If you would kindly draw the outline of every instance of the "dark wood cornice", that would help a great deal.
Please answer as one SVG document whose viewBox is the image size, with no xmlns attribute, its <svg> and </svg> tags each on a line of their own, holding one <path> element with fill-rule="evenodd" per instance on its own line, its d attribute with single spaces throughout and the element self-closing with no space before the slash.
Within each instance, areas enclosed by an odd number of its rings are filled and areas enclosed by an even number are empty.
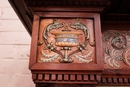
<svg viewBox="0 0 130 87">
<path fill-rule="evenodd" d="M 9 0 L 10 3 L 13 8 L 20 19 L 23 24 L 30 35 L 31 35 L 32 31 L 32 24 L 30 20 L 31 19 L 27 17 L 27 13 L 28 15 L 26 8 L 26 6 L 24 5 L 22 0 Z"/>
<path fill-rule="evenodd" d="M 43 6 L 47 7 L 49 6 L 53 6 L 56 7 L 54 6 L 68 7 L 68 6 L 73 7 L 106 7 L 110 5 L 110 0 L 24 0 L 25 4 L 30 7 L 39 7 Z"/>
<path fill-rule="evenodd" d="M 130 21 L 130 14 L 107 14 L 105 15 L 101 15 L 101 21 Z"/>
<path fill-rule="evenodd" d="M 17 14 L 24 25 L 31 36 L 32 30 L 33 13 L 35 11 L 42 11 L 46 12 L 53 11 L 59 12 L 66 11 L 66 12 L 70 11 L 87 12 L 100 12 L 101 14 L 101 21 L 105 21 L 105 24 L 108 20 L 108 22 L 117 21 L 119 22 L 130 21 L 130 18 L 129 9 L 127 13 L 126 9 L 123 10 L 123 8 L 125 8 L 130 9 L 130 8 L 127 4 L 126 1 L 120 0 L 88 0 L 63 0 L 65 1 L 59 0 L 18 0 L 9 0 L 9 1 Z M 123 5 L 124 3 L 125 4 L 127 5 Z M 121 4 L 122 2 L 123 4 Z M 71 6 L 71 10 L 70 8 Z M 72 8 L 73 6 L 73 10 Z M 128 2 L 129 4 L 129 1 Z M 78 8 L 79 7 L 81 8 Z M 120 9 L 122 10 L 119 10 Z"/>
<path fill-rule="evenodd" d="M 99 12 L 103 11 L 104 8 L 109 7 L 110 3 L 111 0 L 63 0 L 65 1 L 61 0 L 9 0 L 10 3 L 19 17 L 22 22 L 26 28 L 30 35 L 31 35 L 32 31 L 32 26 L 33 16 L 33 12 L 36 11 L 52 11 L 52 7 L 53 8 L 56 8 L 54 9 L 53 10 L 54 11 L 65 11 L 63 10 L 70 11 L 87 11 L 89 12 L 93 10 L 93 12 Z M 69 7 L 74 7 L 74 9 L 70 9 Z M 82 9 L 77 9 L 75 8 L 79 7 Z M 58 6 L 58 10 L 57 8 Z M 60 10 L 59 8 L 60 6 Z M 46 9 L 47 8 L 49 9 Z"/>
</svg>

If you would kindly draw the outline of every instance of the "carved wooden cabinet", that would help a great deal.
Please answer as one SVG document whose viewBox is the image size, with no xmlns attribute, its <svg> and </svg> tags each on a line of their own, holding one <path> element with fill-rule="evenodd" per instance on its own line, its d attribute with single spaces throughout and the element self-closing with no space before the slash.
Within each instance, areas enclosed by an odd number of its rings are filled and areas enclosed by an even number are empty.
<svg viewBox="0 0 130 87">
<path fill-rule="evenodd" d="M 86 13 L 80 12 L 73 12 L 75 13 L 67 12 L 50 12 L 46 13 L 42 12 L 36 12 L 34 15 L 33 27 L 32 40 L 31 51 L 30 64 L 30 69 L 32 70 L 33 78 L 34 82 L 44 84 L 48 83 L 52 84 L 52 83 L 73 84 L 97 84 L 99 80 L 100 81 L 101 77 L 101 73 L 103 69 L 102 63 L 103 64 L 102 59 L 103 55 L 100 53 L 102 53 L 102 49 L 101 38 L 101 37 L 100 15 L 97 13 L 90 13 L 84 12 Z"/>
<path fill-rule="evenodd" d="M 130 85 L 130 26 L 130 14 L 117 14 L 125 10 L 120 11 L 120 10 L 116 11 L 113 7 L 115 6 L 119 7 L 119 2 L 127 3 L 122 0 L 118 1 L 114 0 L 113 1 L 109 0 L 63 0 L 65 1 L 57 0 L 20 0 L 21 4 L 22 2 L 21 8 L 18 5 L 18 8 L 17 7 L 18 2 L 15 0 L 9 0 L 13 5 L 23 22 L 27 29 L 31 35 L 32 39 L 29 66 L 29 70 L 30 68 L 32 74 L 32 78 L 37 87 L 87 87 L 106 86 L 113 85 L 111 86 L 120 85 Z M 16 9 L 18 9 L 22 9 L 23 6 L 25 8 L 20 11 Z M 26 16 L 22 16 L 26 14 Z M 112 13 L 115 12 L 117 13 Z"/>
</svg>

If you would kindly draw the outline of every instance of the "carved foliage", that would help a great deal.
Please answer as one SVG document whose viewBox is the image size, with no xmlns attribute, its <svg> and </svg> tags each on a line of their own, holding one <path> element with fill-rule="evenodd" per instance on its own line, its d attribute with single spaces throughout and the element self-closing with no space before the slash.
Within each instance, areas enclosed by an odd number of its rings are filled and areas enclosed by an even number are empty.
<svg viewBox="0 0 130 87">
<path fill-rule="evenodd" d="M 121 33 L 122 32 L 112 31 L 108 31 L 104 33 L 103 39 L 103 43 L 105 54 L 104 63 L 108 64 L 110 67 L 114 67 L 119 68 L 120 66 L 119 60 L 120 61 L 124 61 L 126 65 L 130 65 L 130 62 L 128 60 L 128 54 L 130 53 L 129 51 L 130 49 L 127 47 L 129 47 L 128 40 L 129 34 L 128 34 L 129 32 L 128 31 Z"/>
<path fill-rule="evenodd" d="M 70 21 L 68 24 L 61 22 L 63 23 L 59 23 L 57 19 L 54 19 L 53 23 L 48 24 L 43 30 L 42 36 L 43 42 L 39 42 L 39 44 L 37 45 L 42 46 L 43 44 L 45 45 L 43 51 L 42 49 L 41 54 L 43 58 L 41 58 L 41 61 L 44 62 L 50 62 L 55 61 L 59 56 L 60 60 L 58 61 L 63 62 L 73 62 L 73 61 L 75 57 L 78 61 L 82 62 L 84 62 L 88 63 L 93 61 L 92 57 L 91 59 L 90 57 L 92 56 L 93 52 L 92 50 L 88 50 L 87 45 L 92 46 L 90 47 L 94 47 L 95 45 L 95 43 L 90 41 L 90 32 L 86 25 L 81 22 L 77 19 L 75 23 L 73 25 Z M 84 38 L 84 41 L 79 43 L 79 46 L 77 42 L 76 41 L 77 45 L 77 47 L 75 44 L 74 48 L 75 47 L 74 49 L 76 50 L 73 50 L 73 46 L 62 46 L 62 45 L 66 43 L 67 44 L 73 43 L 72 42 L 72 41 L 68 43 L 69 42 L 63 42 L 65 43 L 60 42 L 56 42 L 56 40 L 54 41 L 55 38 L 53 37 L 51 37 L 51 33 L 49 33 L 53 30 L 60 31 L 58 32 L 63 31 L 63 30 L 66 24 L 66 26 L 68 25 L 70 29 L 72 30 L 68 32 L 70 33 L 76 31 L 76 30 L 80 30 L 84 35 L 83 34 Z M 54 39 L 52 41 L 48 41 L 48 37 L 49 39 L 50 37 Z M 63 44 L 60 46 L 58 46 L 57 47 L 56 43 Z M 48 50 L 50 54 L 46 54 L 45 50 Z M 87 52 L 88 53 L 83 55 L 84 51 L 86 53 L 87 50 Z M 58 38 L 60 36 L 62 36 L 58 34 Z M 78 54 L 75 53 L 80 53 L 80 55 Z M 51 52 L 53 52 L 53 54 L 50 53 Z M 74 40 L 75 42 L 75 39 L 71 39 Z M 61 39 L 60 37 L 59 41 Z M 61 51 L 63 50 L 64 52 Z M 73 29 L 74 31 L 72 31 Z M 67 34 L 69 35 L 71 34 Z M 62 37 L 63 39 L 63 36 Z M 68 52 L 69 51 L 71 52 Z"/>
</svg>

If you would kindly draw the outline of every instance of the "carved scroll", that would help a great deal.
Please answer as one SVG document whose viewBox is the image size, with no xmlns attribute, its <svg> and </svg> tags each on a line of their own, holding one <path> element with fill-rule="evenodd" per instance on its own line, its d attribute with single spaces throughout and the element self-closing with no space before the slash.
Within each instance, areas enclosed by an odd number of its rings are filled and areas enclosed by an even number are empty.
<svg viewBox="0 0 130 87">
<path fill-rule="evenodd" d="M 73 62 L 76 58 L 77 60 L 75 61 L 78 61 L 88 63 L 92 62 L 94 60 L 91 57 L 93 53 L 87 46 L 94 47 L 95 45 L 95 43 L 90 40 L 91 37 L 90 32 L 86 25 L 82 23 L 82 22 L 78 20 L 80 19 L 76 19 L 76 22 L 74 24 L 70 22 L 69 23 L 63 22 L 62 23 L 58 22 L 58 19 L 54 19 L 53 21 L 54 22 L 49 24 L 43 29 L 42 38 L 43 36 L 43 41 L 39 41 L 39 44 L 37 45 L 42 46 L 44 43 L 44 47 L 42 51 L 41 49 L 41 54 L 42 58 L 40 58 L 41 62 L 52 62 L 57 60 L 57 58 L 61 58 L 59 60 L 60 62 L 69 63 Z M 84 36 L 84 41 L 78 43 L 78 38 L 81 34 L 83 38 Z M 53 40 L 52 41 L 48 41 L 48 38 L 53 38 Z M 46 50 L 48 50 L 48 52 L 43 52 Z M 78 31 L 78 32 L 76 31 L 77 29 Z M 49 51 L 49 55 L 48 53 Z M 73 50 L 74 49 L 76 50 Z M 52 52 L 54 53 L 51 53 Z"/>
<path fill-rule="evenodd" d="M 127 47 L 129 47 L 128 40 L 129 35 L 127 31 L 122 33 L 123 32 L 115 31 L 109 31 L 105 32 L 105 33 L 103 37 L 103 42 L 105 54 L 104 61 L 104 63 L 108 64 L 110 67 L 114 67 L 118 68 L 121 67 L 120 62 L 121 61 L 125 62 L 126 65 L 130 65 L 129 56 L 130 51 L 129 53 L 130 48 Z"/>
</svg>

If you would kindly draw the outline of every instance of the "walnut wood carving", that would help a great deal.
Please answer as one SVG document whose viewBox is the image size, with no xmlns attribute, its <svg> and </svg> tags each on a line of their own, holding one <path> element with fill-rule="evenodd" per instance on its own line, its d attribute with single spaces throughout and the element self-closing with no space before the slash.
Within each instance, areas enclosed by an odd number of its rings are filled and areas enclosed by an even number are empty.
<svg viewBox="0 0 130 87">
<path fill-rule="evenodd" d="M 108 14 L 109 16 L 105 15 L 105 11 L 102 17 L 101 16 L 102 22 L 100 19 L 100 12 L 109 7 L 110 1 L 108 0 L 101 0 L 99 1 L 95 0 L 89 1 L 91 0 L 78 0 L 75 2 L 71 0 L 67 2 L 67 0 L 63 2 L 59 0 L 54 1 L 52 0 L 45 1 L 41 0 L 38 0 L 39 3 L 37 3 L 37 0 L 28 0 L 24 2 L 27 6 L 27 12 L 31 21 L 33 17 L 32 39 L 30 60 L 29 67 L 32 73 L 32 78 L 36 85 L 36 87 L 94 87 L 98 85 L 130 85 L 130 58 L 129 60 L 130 54 L 130 39 L 129 22 L 125 22 L 129 21 L 129 15 L 123 16 L 117 16 L 113 14 Z M 78 40 L 78 42 L 71 44 L 66 42 L 60 43 L 56 42 L 58 37 L 69 37 L 62 34 L 66 34 L 65 30 L 68 30 L 71 38 L 71 40 L 75 33 L 75 39 L 72 40 Z M 124 22 L 116 22 L 116 20 L 120 21 L 124 21 Z M 101 25 L 100 20 L 102 23 L 102 30 Z M 109 21 L 113 19 L 113 22 Z M 64 51 L 67 50 L 67 54 L 66 51 Z"/>
<path fill-rule="evenodd" d="M 102 41 L 101 38 L 100 20 L 99 22 L 100 17 L 99 14 L 93 13 L 80 13 L 76 12 L 72 14 L 73 13 L 68 12 L 64 13 L 54 12 L 52 16 L 52 11 L 47 14 L 43 12 L 36 12 L 34 16 L 33 29 L 32 42 L 31 51 L 30 64 L 30 69 L 32 72 L 32 76 L 33 80 L 36 84 L 40 83 L 44 84 L 49 82 L 51 86 L 52 83 L 63 84 L 77 84 L 78 87 L 78 84 L 93 84 L 91 85 L 98 84 L 99 81 L 100 83 L 101 77 L 101 73 L 103 69 L 103 66 L 101 66 L 103 63 L 103 55 L 99 53 L 102 52 L 102 44 L 98 43 Z M 68 57 L 70 54 L 70 56 L 74 55 L 81 56 L 87 55 L 88 57 L 85 61 L 84 57 L 82 60 L 77 59 L 76 56 L 71 57 L 75 60 L 71 63 L 63 63 L 59 62 L 59 58 L 60 60 L 64 54 L 61 50 L 61 47 L 56 46 L 58 45 L 53 45 L 53 48 L 51 49 L 52 44 L 51 43 L 55 42 L 55 36 L 50 32 L 55 32 L 59 31 L 60 32 L 66 28 L 66 27 L 70 28 L 67 30 L 71 30 L 72 33 L 77 31 L 81 33 L 78 38 L 78 42 L 80 43 L 74 47 L 72 47 L 70 52 L 68 52 Z M 56 24 L 61 24 L 59 29 L 58 27 L 57 29 L 53 26 L 54 29 L 46 31 L 48 29 L 52 29 L 48 27 L 55 23 Z M 46 58 L 52 57 L 56 54 L 60 55 L 60 56 L 49 61 L 46 61 Z M 82 44 L 86 46 L 85 47 L 81 46 Z M 80 27 L 77 25 L 75 24 L 80 24 Z M 91 50 L 93 52 L 90 54 Z M 84 29 L 88 29 L 89 30 L 84 30 Z M 49 47 L 47 47 L 48 45 L 49 43 Z M 83 26 L 81 26 L 82 23 Z M 84 28 L 81 27 L 86 27 Z M 84 48 L 86 47 L 87 49 Z"/>
<path fill-rule="evenodd" d="M 110 86 L 108 85 L 115 86 L 130 86 L 130 11 L 129 0 L 9 0 L 11 4 L 32 37 L 31 50 L 30 60 L 29 67 L 32 73 L 32 78 L 37 87 L 87 87 L 106 86 Z M 78 36 L 78 41 L 83 43 L 78 43 L 71 45 L 65 42 L 61 44 L 57 43 L 56 41 L 58 37 L 64 36 L 62 30 L 67 29 L 73 31 L 73 32 L 70 32 L 71 38 L 74 37 L 74 32 L 81 33 L 83 35 L 75 35 L 76 39 Z M 49 33 L 45 29 L 54 24 L 55 28 L 56 28 L 57 23 L 61 24 L 58 29 L 54 29 L 50 28 Z M 87 28 L 82 28 L 78 26 L 74 26 L 74 24 L 84 25 Z M 92 46 L 91 42 L 95 42 L 95 46 Z M 58 31 L 60 31 L 60 35 L 57 35 Z M 59 46 L 71 46 L 69 47 L 61 47 Z M 68 58 L 66 63 L 64 58 Z M 58 60 L 64 60 L 64 63 L 60 61 Z M 43 32 L 46 33 L 44 38 Z M 69 56 L 65 56 L 64 52 L 65 53 Z M 51 32 L 57 32 L 54 34 Z M 84 61 L 84 57 L 87 59 Z M 45 60 L 49 58 L 49 61 Z M 88 31 L 83 31 L 86 29 Z M 48 37 L 46 40 L 46 35 Z M 89 61 L 90 62 L 84 62 Z"/>
<path fill-rule="evenodd" d="M 39 40 L 39 44 L 40 42 L 38 49 L 38 61 L 41 62 L 58 62 L 58 59 L 60 62 L 64 62 L 83 63 L 87 63 L 96 62 L 95 59 L 95 45 L 94 38 L 93 21 L 89 19 L 45 19 L 41 21 L 40 25 Z M 62 40 L 62 39 L 64 40 L 60 42 L 56 42 L 56 37 L 54 34 L 56 33 L 58 40 Z M 67 54 L 63 53 L 67 51 Z M 76 35 L 74 34 L 78 34 L 78 36 Z M 67 27 L 67 31 L 66 29 Z M 66 41 L 68 42 L 65 42 Z"/>
</svg>

